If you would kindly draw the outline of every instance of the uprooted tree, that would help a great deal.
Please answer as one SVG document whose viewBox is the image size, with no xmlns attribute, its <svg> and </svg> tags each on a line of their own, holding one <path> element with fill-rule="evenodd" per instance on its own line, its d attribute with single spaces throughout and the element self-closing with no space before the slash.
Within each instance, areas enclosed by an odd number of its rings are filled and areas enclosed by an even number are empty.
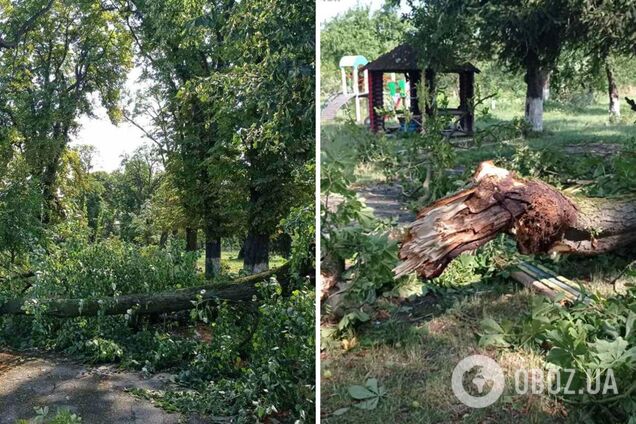
<svg viewBox="0 0 636 424">
<path fill-rule="evenodd" d="M 516 239 L 518 250 L 523 253 L 569 253 L 585 255 L 596 255 L 636 243 L 636 199 L 627 200 L 575 197 L 569 197 L 555 188 L 541 181 L 520 178 L 510 171 L 495 166 L 490 160 L 480 164 L 475 173 L 472 186 L 455 194 L 439 200 L 419 212 L 416 219 L 409 227 L 398 256 L 404 261 L 393 270 L 398 277 L 415 271 L 424 278 L 430 278 L 440 275 L 451 260 L 463 252 L 476 249 L 502 233 L 509 233 Z"/>
</svg>

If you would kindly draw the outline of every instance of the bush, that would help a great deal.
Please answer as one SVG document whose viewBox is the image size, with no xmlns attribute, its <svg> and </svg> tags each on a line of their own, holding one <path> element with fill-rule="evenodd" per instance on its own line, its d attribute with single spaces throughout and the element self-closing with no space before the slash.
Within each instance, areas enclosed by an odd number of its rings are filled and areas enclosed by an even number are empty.
<svg viewBox="0 0 636 424">
<path fill-rule="evenodd" d="M 572 393 L 558 393 L 559 397 L 565 398 L 568 403 L 581 405 L 583 411 L 594 417 L 607 418 L 606 412 L 611 411 L 612 422 L 625 422 L 636 413 L 636 336 L 636 287 L 631 286 L 624 294 L 605 299 L 592 295 L 593 303 L 579 303 L 567 309 L 558 302 L 538 297 L 534 299 L 532 310 L 520 320 L 487 326 L 480 342 L 484 346 L 496 341 L 499 346 L 515 345 L 519 347 L 529 347 L 545 353 L 548 366 L 560 370 L 575 370 L 568 389 Z M 605 382 L 611 369 L 620 395 L 598 393 L 592 394 L 578 391 L 588 383 L 588 378 L 600 375 L 600 382 Z M 565 381 L 571 377 L 569 373 L 561 375 L 561 381 Z"/>
<path fill-rule="evenodd" d="M 263 422 L 269 416 L 284 422 L 299 420 L 312 423 L 314 418 L 315 388 L 314 384 L 315 368 L 315 351 L 314 328 L 315 295 L 313 291 L 294 291 L 289 298 L 282 296 L 280 285 L 274 281 L 260 286 L 262 301 L 251 320 L 243 316 L 230 315 L 228 311 L 239 312 L 227 305 L 214 327 L 214 337 L 211 344 L 201 349 L 187 371 L 181 375 L 181 382 L 194 385 L 199 389 L 195 392 L 175 392 L 152 396 L 169 408 L 184 411 L 196 411 L 203 414 L 236 416 L 239 423 Z"/>
</svg>

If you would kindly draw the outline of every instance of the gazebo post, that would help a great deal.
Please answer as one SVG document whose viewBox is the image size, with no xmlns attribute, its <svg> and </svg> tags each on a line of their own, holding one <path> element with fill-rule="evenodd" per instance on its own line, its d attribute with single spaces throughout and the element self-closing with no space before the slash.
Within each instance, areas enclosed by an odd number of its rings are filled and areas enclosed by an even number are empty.
<svg viewBox="0 0 636 424">
<path fill-rule="evenodd" d="M 341 72 L 342 88 L 343 94 L 347 94 L 346 74 L 345 68 L 344 67 L 340 67 Z"/>
<path fill-rule="evenodd" d="M 373 132 L 377 132 L 382 124 L 382 119 L 375 109 L 377 107 L 383 107 L 383 79 L 382 77 L 383 73 L 379 71 L 371 71 L 369 74 L 369 88 L 368 101 L 369 109 L 370 127 Z"/>
<path fill-rule="evenodd" d="M 360 122 L 361 118 L 360 108 L 359 87 L 359 79 L 358 70 L 356 66 L 354 66 L 353 71 L 353 93 L 355 97 L 355 106 L 356 122 Z"/>
<path fill-rule="evenodd" d="M 459 78 L 460 110 L 464 113 L 460 121 L 462 130 L 468 134 L 472 134 L 473 130 L 474 118 L 470 103 L 474 95 L 474 73 L 469 71 L 459 72 Z"/>
<path fill-rule="evenodd" d="M 421 82 L 421 71 L 408 71 L 409 78 L 410 90 L 410 110 L 413 115 L 420 115 L 421 113 L 419 106 L 417 85 Z"/>
<path fill-rule="evenodd" d="M 369 81 L 369 71 L 366 69 L 364 69 L 363 73 L 364 83 L 364 87 L 368 88 L 367 89 L 367 93 L 368 93 Z"/>
</svg>

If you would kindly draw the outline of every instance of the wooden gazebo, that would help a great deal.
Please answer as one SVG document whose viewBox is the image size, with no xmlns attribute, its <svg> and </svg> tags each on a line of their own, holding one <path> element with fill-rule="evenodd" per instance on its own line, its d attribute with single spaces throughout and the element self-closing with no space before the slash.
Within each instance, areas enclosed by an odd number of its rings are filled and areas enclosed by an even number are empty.
<svg viewBox="0 0 636 424">
<path fill-rule="evenodd" d="M 416 119 L 422 115 L 418 104 L 417 86 L 421 79 L 422 71 L 418 64 L 419 58 L 414 48 L 407 44 L 402 44 L 367 64 L 363 69 L 368 71 L 369 110 L 370 124 L 372 131 L 376 132 L 383 127 L 383 117 L 377 112 L 376 108 L 383 108 L 384 100 L 383 73 L 403 73 L 410 84 L 410 112 Z M 474 93 L 474 75 L 481 71 L 469 62 L 461 65 L 445 68 L 441 73 L 455 73 L 459 75 L 459 91 L 460 103 L 458 108 L 438 109 L 438 113 L 447 113 L 459 117 L 458 127 L 453 132 L 459 135 L 472 135 L 474 128 L 474 114 L 470 106 Z M 430 94 L 434 94 L 435 86 L 435 71 L 427 67 L 424 72 Z M 430 116 L 433 112 L 432 108 L 427 107 L 426 114 Z"/>
</svg>

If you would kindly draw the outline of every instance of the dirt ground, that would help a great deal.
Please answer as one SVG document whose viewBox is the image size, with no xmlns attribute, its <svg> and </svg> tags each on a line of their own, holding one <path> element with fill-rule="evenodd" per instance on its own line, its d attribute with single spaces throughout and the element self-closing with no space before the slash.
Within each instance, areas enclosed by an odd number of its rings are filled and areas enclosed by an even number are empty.
<svg viewBox="0 0 636 424">
<path fill-rule="evenodd" d="M 157 407 L 149 401 L 138 399 L 125 391 L 132 388 L 160 390 L 170 384 L 169 375 L 159 374 L 146 379 L 140 373 L 120 372 L 113 366 L 89 367 L 60 358 L 52 357 L 32 357 L 6 352 L 0 352 L 0 424 L 12 424 L 19 419 L 29 419 L 35 416 L 34 408 L 48 406 L 53 415 L 58 408 L 66 408 L 82 417 L 82 422 L 95 424 L 142 423 L 163 424 L 204 422 L 194 419 L 187 419 L 179 414 L 168 413 Z"/>
</svg>

